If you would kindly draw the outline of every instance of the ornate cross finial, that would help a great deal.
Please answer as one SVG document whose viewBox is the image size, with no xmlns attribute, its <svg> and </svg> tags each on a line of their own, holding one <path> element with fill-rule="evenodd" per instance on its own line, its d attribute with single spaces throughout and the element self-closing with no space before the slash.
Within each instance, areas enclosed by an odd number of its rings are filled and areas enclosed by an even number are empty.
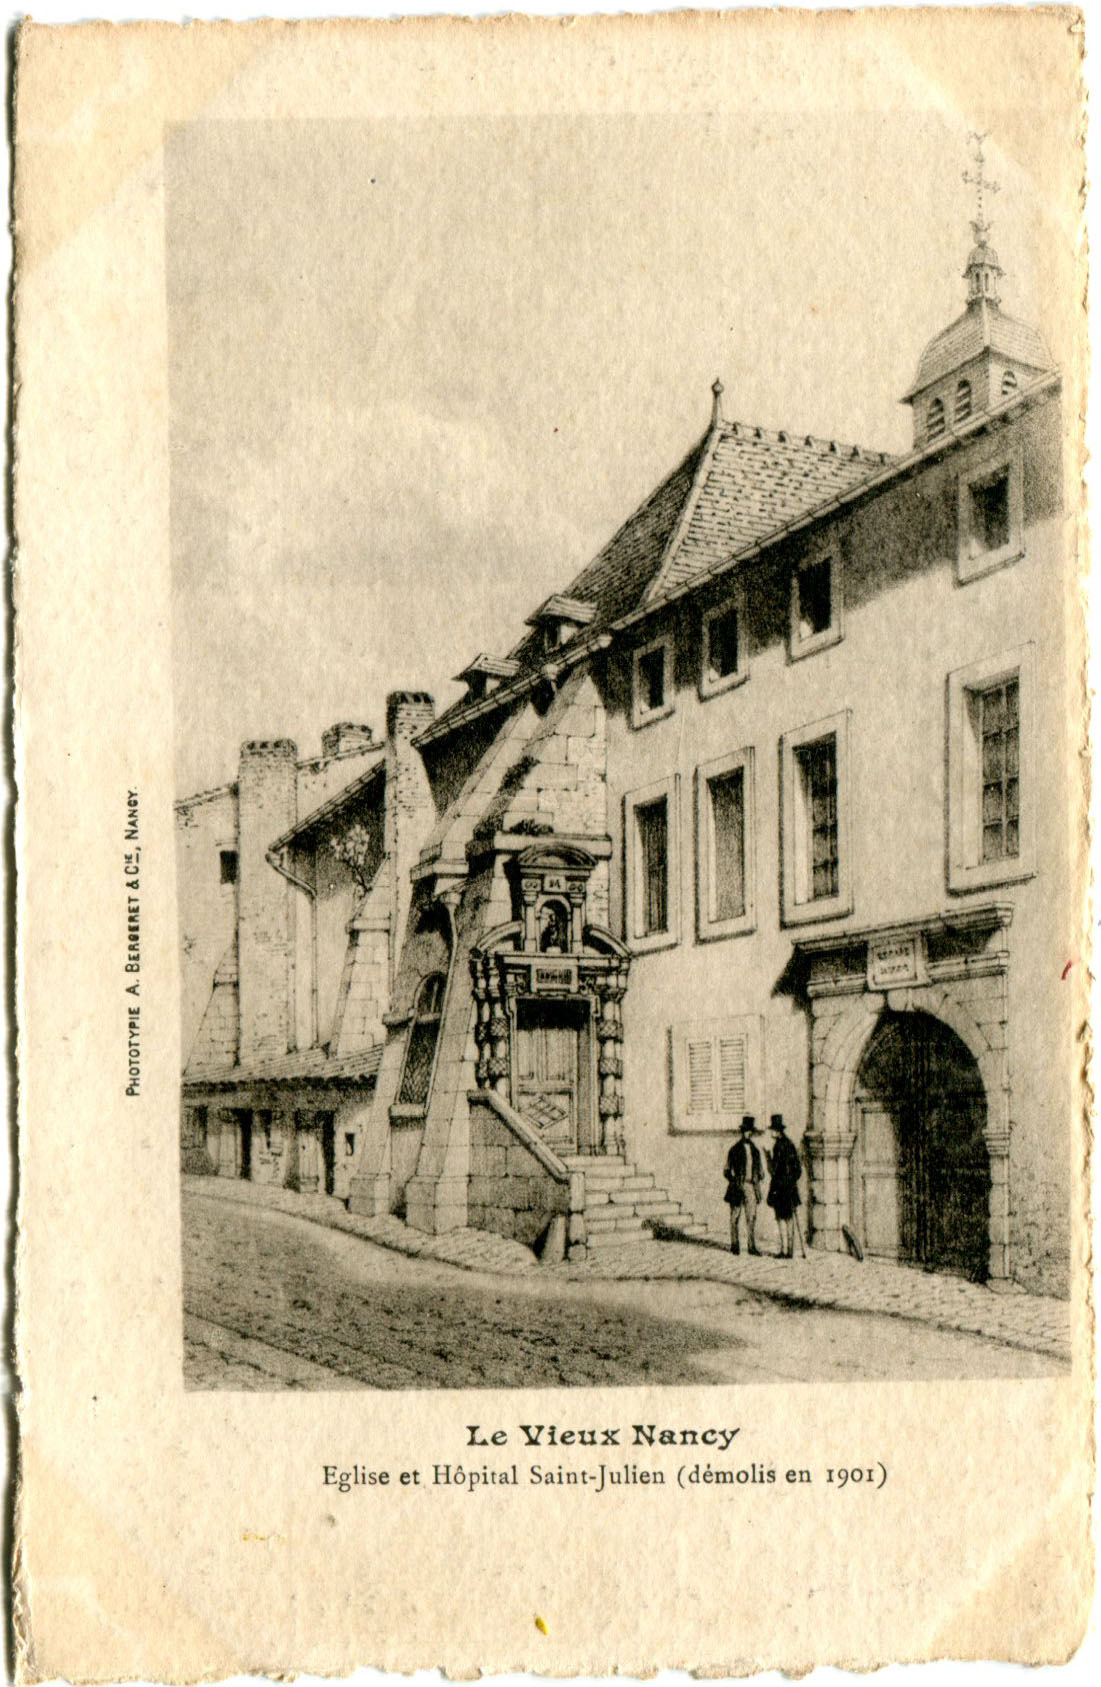
<svg viewBox="0 0 1101 1687">
<path fill-rule="evenodd" d="M 985 221 L 985 196 L 988 192 L 991 196 L 999 191 L 999 184 L 985 177 L 985 155 L 982 147 L 987 134 L 971 131 L 968 136 L 968 141 L 974 143 L 975 151 L 974 160 L 976 167 L 975 173 L 969 170 L 964 172 L 962 178 L 965 183 L 976 186 L 977 208 L 977 219 L 971 223 L 977 243 L 983 243 L 991 225 Z"/>
</svg>

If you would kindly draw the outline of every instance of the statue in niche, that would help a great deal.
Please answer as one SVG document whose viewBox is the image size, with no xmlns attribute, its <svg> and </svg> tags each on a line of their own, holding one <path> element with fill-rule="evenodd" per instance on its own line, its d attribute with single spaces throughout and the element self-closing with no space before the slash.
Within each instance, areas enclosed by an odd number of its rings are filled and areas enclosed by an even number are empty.
<svg viewBox="0 0 1101 1687">
<path fill-rule="evenodd" d="M 556 902 L 546 902 L 540 910 L 538 938 L 540 952 L 544 954 L 561 954 L 567 952 L 569 944 L 569 924 L 567 912 L 561 904 Z"/>
</svg>

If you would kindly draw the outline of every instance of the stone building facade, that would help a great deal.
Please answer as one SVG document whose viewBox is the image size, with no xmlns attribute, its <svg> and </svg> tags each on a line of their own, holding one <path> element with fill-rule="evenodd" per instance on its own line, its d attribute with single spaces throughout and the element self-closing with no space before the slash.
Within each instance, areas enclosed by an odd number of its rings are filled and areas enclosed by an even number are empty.
<svg viewBox="0 0 1101 1687">
<path fill-rule="evenodd" d="M 365 735 L 305 764 L 286 742 L 244 746 L 236 784 L 179 805 L 186 1021 L 185 1165 L 326 1188 L 363 1213 L 395 1212 L 430 1233 L 472 1224 L 517 1237 L 553 1259 L 661 1228 L 690 1236 L 724 1232 L 722 1158 L 743 1116 L 782 1113 L 802 1155 L 809 1241 L 1064 1293 L 1069 1266 L 1074 1035 L 1061 975 L 1076 938 L 1076 817 L 1066 637 L 1076 557 L 1061 455 L 1060 380 L 1037 333 L 1001 312 L 998 259 L 978 227 L 964 312 L 924 350 L 911 388 L 913 448 L 901 457 L 726 420 L 718 382 L 706 434 L 565 591 L 539 606 L 507 656 L 480 654 L 461 671 L 467 694 L 439 716 L 422 692 L 391 697 L 382 744 Z M 227 850 L 238 852 L 233 896 L 212 877 Z M 242 1116 L 251 1110 L 249 1164 L 243 1173 Z"/>
</svg>

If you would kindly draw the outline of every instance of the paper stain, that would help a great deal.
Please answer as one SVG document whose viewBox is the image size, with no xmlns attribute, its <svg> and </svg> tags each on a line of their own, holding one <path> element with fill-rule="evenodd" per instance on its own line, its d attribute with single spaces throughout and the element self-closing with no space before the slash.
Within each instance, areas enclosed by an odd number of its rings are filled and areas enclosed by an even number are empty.
<svg viewBox="0 0 1101 1687">
<path fill-rule="evenodd" d="M 536 1615 L 534 1619 L 535 1627 L 544 1635 L 548 1635 L 548 1628 L 542 1616 Z"/>
</svg>

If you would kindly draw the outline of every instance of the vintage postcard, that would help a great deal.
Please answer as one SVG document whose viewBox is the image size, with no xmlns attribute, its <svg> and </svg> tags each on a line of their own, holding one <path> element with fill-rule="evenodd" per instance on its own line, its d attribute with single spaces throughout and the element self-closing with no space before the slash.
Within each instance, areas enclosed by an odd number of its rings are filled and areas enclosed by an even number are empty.
<svg viewBox="0 0 1101 1687">
<path fill-rule="evenodd" d="M 1086 619 L 1082 17 L 1072 8 L 21 29 L 16 64 L 15 292 L 20 1089 L 18 1655 L 24 1682 L 406 1670 L 728 1674 L 948 1658 L 1062 1662 L 1082 1640 L 1091 1597 Z"/>
</svg>

